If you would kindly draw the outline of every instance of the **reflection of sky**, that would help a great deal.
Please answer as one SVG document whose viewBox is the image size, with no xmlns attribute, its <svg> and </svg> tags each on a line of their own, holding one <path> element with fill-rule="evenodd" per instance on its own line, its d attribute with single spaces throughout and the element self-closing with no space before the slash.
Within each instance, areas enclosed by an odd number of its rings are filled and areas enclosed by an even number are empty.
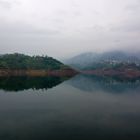
<svg viewBox="0 0 140 140">
<path fill-rule="evenodd" d="M 113 136 L 112 140 L 121 138 L 126 138 L 131 139 L 135 137 L 139 137 L 140 131 L 140 96 L 139 92 L 135 91 L 134 89 L 130 92 L 125 91 L 124 90 L 125 94 L 111 94 L 106 91 L 100 90 L 96 90 L 92 91 L 92 93 L 80 90 L 70 85 L 68 85 L 67 81 L 53 88 L 46 91 L 40 90 L 28 90 L 17 92 L 8 92 L 0 91 L 0 139 L 4 140 L 7 138 L 12 140 L 17 137 L 20 139 L 25 139 L 30 140 L 39 139 L 43 140 L 47 138 L 54 139 L 58 138 L 63 139 L 70 139 L 72 138 L 76 140 L 79 139 L 90 139 L 96 138 L 107 139 Z"/>
</svg>

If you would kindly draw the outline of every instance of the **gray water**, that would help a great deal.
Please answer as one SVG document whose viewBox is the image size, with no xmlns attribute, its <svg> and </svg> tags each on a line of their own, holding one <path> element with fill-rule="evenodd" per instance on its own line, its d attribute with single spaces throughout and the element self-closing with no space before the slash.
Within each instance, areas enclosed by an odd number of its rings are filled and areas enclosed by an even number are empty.
<svg viewBox="0 0 140 140">
<path fill-rule="evenodd" d="M 14 77 L 10 78 L 0 78 L 0 140 L 101 140 L 139 140 L 140 138 L 140 83 L 139 79 L 132 80 L 124 79 L 101 77 L 90 76 L 82 75 L 78 75 L 69 79 L 63 77 L 59 78 L 55 77 L 43 78 L 30 78 L 26 77 L 18 78 Z"/>
</svg>

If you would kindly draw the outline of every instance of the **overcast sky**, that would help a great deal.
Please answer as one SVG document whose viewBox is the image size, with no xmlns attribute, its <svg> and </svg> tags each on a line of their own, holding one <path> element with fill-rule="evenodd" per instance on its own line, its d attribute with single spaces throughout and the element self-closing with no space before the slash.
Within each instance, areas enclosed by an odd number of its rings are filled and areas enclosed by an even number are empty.
<svg viewBox="0 0 140 140">
<path fill-rule="evenodd" d="M 87 52 L 91 51 L 96 52 L 101 52 L 111 50 L 119 50 L 140 51 L 140 0 L 0 0 L 0 53 L 11 53 L 16 52 L 30 54 L 42 54 L 52 56 L 57 58 L 61 58 L 70 57 L 83 52 Z"/>
</svg>

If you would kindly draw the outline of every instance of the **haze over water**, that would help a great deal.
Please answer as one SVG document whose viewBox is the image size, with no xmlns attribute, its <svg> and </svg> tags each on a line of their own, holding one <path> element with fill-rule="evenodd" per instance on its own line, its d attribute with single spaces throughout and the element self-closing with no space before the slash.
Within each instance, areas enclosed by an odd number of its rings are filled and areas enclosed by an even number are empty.
<svg viewBox="0 0 140 140">
<path fill-rule="evenodd" d="M 53 140 L 60 139 L 77 140 L 86 139 L 91 140 L 95 139 L 100 140 L 100 139 L 111 140 L 119 140 L 123 139 L 132 140 L 140 139 L 140 81 L 136 79 L 137 80 L 124 80 L 111 78 L 90 76 L 84 75 L 77 75 L 77 76 L 67 79 L 63 77 L 59 78 L 54 77 L 44 78 L 26 78 L 28 77 L 21 78 L 19 77 L 15 79 L 13 78 L 8 79 L 4 78 L 0 80 L 0 139 L 3 140 L 47 140 L 45 139 Z M 46 81 L 46 84 L 42 85 L 42 81 Z M 13 85 L 8 83 L 13 82 Z"/>
</svg>

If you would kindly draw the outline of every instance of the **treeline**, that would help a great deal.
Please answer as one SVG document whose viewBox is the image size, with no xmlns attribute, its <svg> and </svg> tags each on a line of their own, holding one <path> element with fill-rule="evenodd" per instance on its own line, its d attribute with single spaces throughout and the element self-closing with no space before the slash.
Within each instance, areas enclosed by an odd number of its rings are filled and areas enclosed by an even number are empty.
<svg viewBox="0 0 140 140">
<path fill-rule="evenodd" d="M 30 56 L 22 54 L 14 53 L 15 54 L 10 54 L 0 55 L 0 69 L 38 69 L 36 70 L 40 69 L 51 70 L 62 69 L 66 67 L 68 66 L 66 66 L 57 60 L 51 57 L 45 56 Z"/>
</svg>

